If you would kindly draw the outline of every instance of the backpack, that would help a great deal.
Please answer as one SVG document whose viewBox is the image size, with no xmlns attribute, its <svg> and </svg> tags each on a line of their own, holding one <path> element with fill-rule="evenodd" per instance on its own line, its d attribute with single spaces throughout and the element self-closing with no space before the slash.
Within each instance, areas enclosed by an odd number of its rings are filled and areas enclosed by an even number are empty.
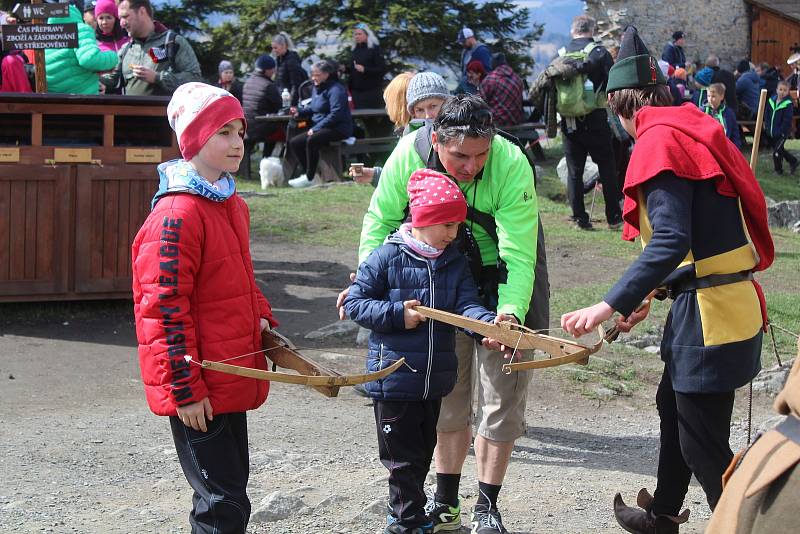
<svg viewBox="0 0 800 534">
<path fill-rule="evenodd" d="M 579 74 L 570 79 L 557 78 L 556 83 L 557 96 L 556 109 L 562 117 L 582 117 L 597 109 L 605 108 L 607 104 L 606 90 L 596 91 L 593 84 L 586 74 Z M 593 41 L 580 51 L 559 54 L 563 56 L 574 59 L 579 62 L 584 62 L 593 50 L 601 44 Z"/>
</svg>

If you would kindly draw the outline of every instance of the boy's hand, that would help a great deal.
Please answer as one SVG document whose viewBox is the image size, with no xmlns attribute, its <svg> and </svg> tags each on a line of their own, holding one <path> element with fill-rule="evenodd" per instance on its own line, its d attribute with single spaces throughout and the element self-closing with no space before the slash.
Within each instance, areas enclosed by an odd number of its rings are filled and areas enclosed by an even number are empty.
<svg viewBox="0 0 800 534">
<path fill-rule="evenodd" d="M 340 320 L 347 320 L 346 313 L 343 307 L 343 303 L 349 293 L 349 286 L 342 291 L 341 291 L 337 297 L 336 305 L 338 312 Z M 355 281 L 356 277 L 356 273 L 350 273 L 350 279 L 351 283 Z"/>
<path fill-rule="evenodd" d="M 180 419 L 186 426 L 198 431 L 207 432 L 206 419 L 213 420 L 213 411 L 210 401 L 207 397 L 200 401 L 177 408 L 177 414 Z"/>
<path fill-rule="evenodd" d="M 509 347 L 508 347 L 496 340 L 491 338 L 484 338 L 480 341 L 482 345 L 491 351 L 504 352 L 506 357 L 509 358 L 514 349 Z M 501 313 L 497 315 L 494 321 L 494 325 L 504 321 L 511 322 L 515 324 L 520 324 L 514 315 Z"/>
<path fill-rule="evenodd" d="M 615 325 L 620 332 L 628 332 L 637 324 L 646 318 L 649 313 L 652 300 L 652 293 L 639 307 L 627 317 L 614 317 Z"/>
<path fill-rule="evenodd" d="M 262 332 L 271 330 L 268 320 L 264 318 L 260 318 L 260 328 Z"/>
<path fill-rule="evenodd" d="M 605 302 L 602 301 L 592 306 L 564 314 L 561 318 L 561 327 L 576 338 L 595 330 L 597 326 L 609 318 L 614 314 L 615 310 Z"/>
<path fill-rule="evenodd" d="M 428 319 L 412 308 L 421 305 L 421 302 L 417 300 L 409 300 L 403 302 L 404 314 L 404 324 L 406 329 L 412 329 L 417 327 L 422 322 L 426 321 Z"/>
</svg>

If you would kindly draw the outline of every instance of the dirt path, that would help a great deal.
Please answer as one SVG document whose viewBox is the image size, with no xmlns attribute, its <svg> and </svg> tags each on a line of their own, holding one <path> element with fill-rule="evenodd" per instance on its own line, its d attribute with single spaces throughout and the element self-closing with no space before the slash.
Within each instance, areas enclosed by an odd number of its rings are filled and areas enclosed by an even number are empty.
<svg viewBox="0 0 800 534">
<path fill-rule="evenodd" d="M 187 515 L 192 497 L 177 463 L 166 420 L 151 415 L 145 404 L 139 377 L 131 312 L 127 302 L 53 306 L 42 315 L 31 306 L 4 306 L 0 313 L 0 532 L 156 533 L 188 532 Z M 507 527 L 516 533 L 620 533 L 610 512 L 610 500 L 620 489 L 631 502 L 640 486 L 653 487 L 658 431 L 652 388 L 645 388 L 633 396 L 600 403 L 574 394 L 556 373 L 538 372 L 530 385 L 527 435 L 518 441 L 500 499 Z M 251 523 L 251 533 L 380 533 L 385 516 L 386 474 L 378 460 L 370 402 L 345 389 L 337 399 L 326 399 L 309 389 L 275 384 L 266 405 L 249 415 L 252 472 L 249 491 L 254 510 L 263 510 Z M 335 321 L 334 297 L 355 262 L 355 251 L 256 243 L 253 248 L 256 270 L 282 323 L 281 330 L 306 345 L 303 334 Z M 363 359 L 351 343 L 327 343 L 325 348 L 342 356 L 316 356 L 343 371 L 360 371 Z M 582 279 L 571 258 L 549 255 L 554 290 Z M 709 514 L 699 487 L 694 483 L 686 500 L 693 519 L 683 532 L 701 532 Z M 462 485 L 465 509 L 475 501 L 474 457 L 469 456 Z M 737 399 L 733 441 L 738 448 L 744 440 L 746 398 Z M 768 419 L 770 398 L 756 397 L 755 421 Z M 284 508 L 293 514 L 288 519 L 264 521 L 264 515 L 279 515 Z M 596 272 L 617 272 L 621 265 L 598 265 Z"/>
</svg>

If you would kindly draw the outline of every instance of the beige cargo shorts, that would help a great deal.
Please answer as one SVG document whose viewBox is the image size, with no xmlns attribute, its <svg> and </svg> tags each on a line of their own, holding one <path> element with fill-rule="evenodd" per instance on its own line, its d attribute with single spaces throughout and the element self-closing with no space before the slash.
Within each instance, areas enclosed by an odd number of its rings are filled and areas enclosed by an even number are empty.
<svg viewBox="0 0 800 534">
<path fill-rule="evenodd" d="M 490 351 L 462 332 L 456 332 L 456 352 L 458 360 L 458 375 L 456 384 L 452 392 L 442 399 L 441 410 L 437 426 L 438 432 L 452 432 L 461 430 L 466 426 L 476 424 L 478 434 L 490 440 L 502 442 L 512 442 L 526 433 L 525 412 L 528 386 L 531 375 L 529 371 L 514 372 L 509 375 L 503 373 L 502 366 L 506 361 L 502 353 Z"/>
</svg>

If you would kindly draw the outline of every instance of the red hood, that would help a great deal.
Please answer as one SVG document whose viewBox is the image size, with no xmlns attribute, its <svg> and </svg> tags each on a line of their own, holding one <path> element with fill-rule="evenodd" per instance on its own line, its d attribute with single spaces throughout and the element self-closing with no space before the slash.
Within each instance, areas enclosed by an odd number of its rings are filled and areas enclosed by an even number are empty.
<svg viewBox="0 0 800 534">
<path fill-rule="evenodd" d="M 754 270 L 758 271 L 766 269 L 774 260 L 774 248 L 768 226 L 766 202 L 761 188 L 747 162 L 736 146 L 727 139 L 721 125 L 710 116 L 703 113 L 693 104 L 687 103 L 679 107 L 644 107 L 635 115 L 636 143 L 626 175 L 623 190 L 625 197 L 623 216 L 625 223 L 622 239 L 633 240 L 639 233 L 638 186 L 665 171 L 670 171 L 682 178 L 693 180 L 714 179 L 718 193 L 725 196 L 740 198 L 746 225 L 759 257 L 759 262 Z"/>
</svg>

